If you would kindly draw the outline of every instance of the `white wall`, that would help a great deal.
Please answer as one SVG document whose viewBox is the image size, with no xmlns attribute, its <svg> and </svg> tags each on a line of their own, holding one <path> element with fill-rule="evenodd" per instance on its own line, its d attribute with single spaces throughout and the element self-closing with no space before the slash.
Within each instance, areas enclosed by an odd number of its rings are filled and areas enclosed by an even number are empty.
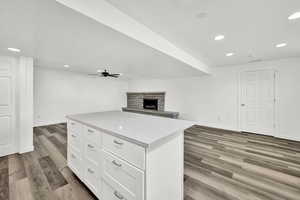
<svg viewBox="0 0 300 200">
<path fill-rule="evenodd" d="M 33 151 L 34 148 L 33 143 L 33 58 L 27 57 L 20 57 L 19 62 L 19 66 L 17 80 L 18 86 L 17 88 L 19 96 L 18 101 L 18 113 L 19 113 L 18 117 L 19 141 L 19 152 L 22 153 Z"/>
<path fill-rule="evenodd" d="M 292 59 L 255 63 L 246 65 L 217 68 L 213 69 L 213 75 L 194 78 L 163 80 L 133 80 L 129 82 L 129 91 L 133 92 L 156 91 L 166 91 L 166 110 L 177 111 L 181 112 L 181 118 L 193 120 L 199 124 L 209 126 L 235 130 L 239 130 L 238 115 L 238 78 L 239 72 L 243 70 L 264 69 L 271 68 L 277 70 L 277 115 L 278 119 L 277 125 L 276 136 L 293 139 L 300 140 L 300 135 L 298 127 L 299 122 L 300 104 L 300 58 L 290 58 Z"/>
<path fill-rule="evenodd" d="M 110 110 L 119 110 L 126 105 L 126 93 L 128 89 L 128 82 L 125 81 L 101 78 L 94 78 L 86 76 L 88 75 L 59 70 L 61 71 L 38 67 L 35 67 L 34 72 L 34 125 L 37 126 L 58 123 L 66 121 L 65 116 L 67 115 L 79 113 L 103 111 Z"/>
</svg>

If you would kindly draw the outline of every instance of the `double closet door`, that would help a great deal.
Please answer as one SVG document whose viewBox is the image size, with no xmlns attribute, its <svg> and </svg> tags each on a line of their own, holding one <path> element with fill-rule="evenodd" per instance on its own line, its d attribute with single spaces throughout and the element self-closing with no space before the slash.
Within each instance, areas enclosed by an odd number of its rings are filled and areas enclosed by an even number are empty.
<svg viewBox="0 0 300 200">
<path fill-rule="evenodd" d="M 276 122 L 275 117 L 275 101 L 276 103 L 275 94 L 275 70 L 258 70 L 256 71 L 249 71 L 241 72 L 240 77 L 240 126 L 242 131 L 262 134 L 269 135 L 274 135 L 275 133 Z"/>
<path fill-rule="evenodd" d="M 14 65 L 12 60 L 8 58 L 0 58 L 0 156 L 3 156 L 17 152 L 16 151 L 16 147 L 15 120 L 16 122 L 15 115 L 15 72 Z"/>
</svg>

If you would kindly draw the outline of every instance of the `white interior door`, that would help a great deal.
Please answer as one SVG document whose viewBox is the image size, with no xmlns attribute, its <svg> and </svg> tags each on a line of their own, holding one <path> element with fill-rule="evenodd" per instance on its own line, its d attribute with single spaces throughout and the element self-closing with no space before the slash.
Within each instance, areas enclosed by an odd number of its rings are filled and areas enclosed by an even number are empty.
<svg viewBox="0 0 300 200">
<path fill-rule="evenodd" d="M 14 112 L 15 108 L 14 103 L 14 86 L 13 67 L 9 59 L 0 59 L 0 156 L 9 155 L 7 154 L 15 153 L 16 148 L 15 139 L 15 116 Z"/>
<path fill-rule="evenodd" d="M 259 70 L 257 71 L 250 71 L 242 72 L 240 76 L 240 123 L 242 131 L 250 132 L 269 135 L 274 135 L 275 133 L 274 128 L 275 130 L 275 70 Z"/>
</svg>

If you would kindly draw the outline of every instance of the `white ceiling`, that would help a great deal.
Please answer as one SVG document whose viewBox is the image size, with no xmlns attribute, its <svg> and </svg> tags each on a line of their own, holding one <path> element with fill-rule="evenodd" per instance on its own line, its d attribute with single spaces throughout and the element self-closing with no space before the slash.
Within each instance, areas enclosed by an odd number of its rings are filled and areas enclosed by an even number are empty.
<svg viewBox="0 0 300 200">
<path fill-rule="evenodd" d="M 300 56 L 300 20 L 288 21 L 287 17 L 292 13 L 300 10 L 300 0 L 294 0 L 189 0 L 128 0 L 124 1 L 114 0 L 107 1 L 137 21 L 145 25 L 194 57 L 212 66 L 220 66 L 240 64 L 259 59 L 266 60 Z M 38 66 L 62 69 L 65 63 L 71 66 L 68 70 L 86 73 L 91 73 L 99 69 L 108 68 L 114 72 L 122 72 L 130 78 L 171 78 L 203 75 L 202 72 L 184 63 L 124 35 L 77 12 L 58 3 L 54 0 L 0 0 L 0 54 L 13 55 L 7 52 L 7 47 L 16 47 L 22 50 L 21 55 L 34 57 Z M 216 42 L 213 37 L 219 34 L 225 34 L 225 40 Z M 275 48 L 276 43 L 287 42 L 289 46 L 282 48 Z M 234 57 L 224 57 L 227 52 L 236 52 Z"/>
<path fill-rule="evenodd" d="M 113 5 L 138 21 L 144 24 L 157 33 L 166 38 L 178 47 L 207 63 L 211 66 L 219 66 L 240 64 L 259 59 L 266 60 L 300 56 L 300 20 L 290 21 L 287 19 L 290 14 L 300 10 L 300 0 L 147 0 L 128 0 L 124 1 L 116 0 L 106 0 Z M 216 42 L 213 37 L 219 34 L 225 35 L 225 40 Z M 273 47 L 277 44 L 282 42 L 287 42 L 288 46 L 280 49 Z M 225 54 L 233 51 L 236 55 L 232 57 L 226 57 Z"/>
<path fill-rule="evenodd" d="M 19 55 L 33 56 L 37 66 L 64 69 L 62 65 L 67 64 L 71 66 L 68 70 L 86 73 L 93 73 L 100 69 L 108 68 L 113 72 L 122 72 L 126 78 L 171 78 L 189 76 L 196 76 L 203 75 L 202 72 L 141 43 L 128 37 L 81 14 L 56 2 L 55 0 L 0 0 L 0 54 L 13 55 L 7 52 L 7 47 L 13 47 L 20 48 L 23 52 Z"/>
</svg>

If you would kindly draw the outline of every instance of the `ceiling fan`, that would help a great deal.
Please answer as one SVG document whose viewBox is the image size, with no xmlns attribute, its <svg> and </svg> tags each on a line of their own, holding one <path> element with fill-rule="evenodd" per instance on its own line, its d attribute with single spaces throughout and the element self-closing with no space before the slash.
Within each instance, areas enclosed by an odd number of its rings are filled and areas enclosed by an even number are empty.
<svg viewBox="0 0 300 200">
<path fill-rule="evenodd" d="M 97 73 L 93 74 L 89 74 L 89 76 L 93 76 L 104 77 L 110 77 L 117 78 L 123 74 L 118 73 L 112 74 L 108 72 L 108 70 L 101 71 L 99 70 L 98 69 Z"/>
</svg>

